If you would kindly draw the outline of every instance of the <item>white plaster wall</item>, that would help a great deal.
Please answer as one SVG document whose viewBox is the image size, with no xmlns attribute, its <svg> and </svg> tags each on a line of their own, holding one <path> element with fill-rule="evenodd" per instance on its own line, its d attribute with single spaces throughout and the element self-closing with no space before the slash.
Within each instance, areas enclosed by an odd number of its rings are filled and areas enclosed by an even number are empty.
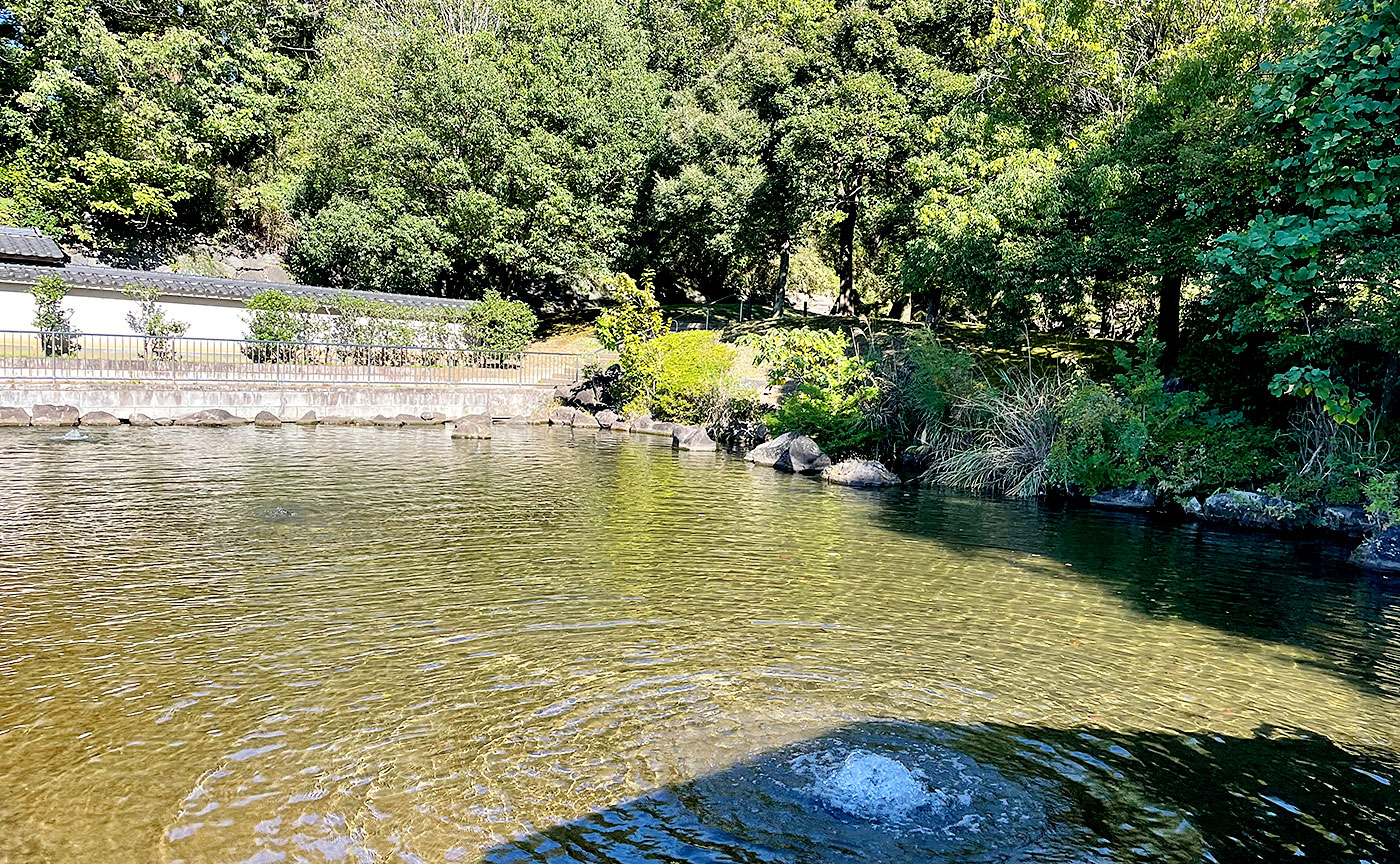
<svg viewBox="0 0 1400 864">
<path fill-rule="evenodd" d="M 191 325 L 185 336 L 199 338 L 236 339 L 246 338 L 246 313 L 242 301 L 163 297 L 159 302 L 175 320 L 187 322 Z M 125 335 L 132 333 L 125 316 L 138 310 L 138 303 L 119 292 L 74 287 L 68 294 L 63 306 L 73 312 L 72 324 L 83 333 Z M 0 282 L 0 330 L 31 330 L 35 306 L 28 286 Z"/>
</svg>

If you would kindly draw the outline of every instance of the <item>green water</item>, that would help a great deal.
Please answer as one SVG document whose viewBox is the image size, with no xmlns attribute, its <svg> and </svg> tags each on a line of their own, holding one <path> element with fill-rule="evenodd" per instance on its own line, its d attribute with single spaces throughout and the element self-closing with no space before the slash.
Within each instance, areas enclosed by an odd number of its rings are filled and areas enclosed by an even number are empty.
<svg viewBox="0 0 1400 864">
<path fill-rule="evenodd" d="M 899 489 L 875 493 L 826 487 L 718 454 L 673 453 L 665 440 L 572 430 L 498 427 L 493 441 L 452 441 L 443 429 L 122 429 L 85 430 L 88 441 L 61 441 L 40 430 L 0 430 L 0 858 L 4 862 L 689 862 L 1022 861 L 1027 862 L 1400 861 L 1400 585 L 1350 571 L 1339 547 Z"/>
</svg>

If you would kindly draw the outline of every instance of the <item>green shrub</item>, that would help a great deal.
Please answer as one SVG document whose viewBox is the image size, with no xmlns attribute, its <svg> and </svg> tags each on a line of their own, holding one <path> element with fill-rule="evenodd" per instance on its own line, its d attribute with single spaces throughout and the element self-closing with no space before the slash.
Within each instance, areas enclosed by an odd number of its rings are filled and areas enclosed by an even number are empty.
<svg viewBox="0 0 1400 864">
<path fill-rule="evenodd" d="M 669 334 L 646 341 L 628 343 L 619 360 L 624 371 L 623 388 L 627 413 L 649 413 L 656 419 L 691 424 L 711 422 L 739 388 L 732 369 L 734 350 L 719 342 L 717 332 L 691 331 Z"/>
<path fill-rule="evenodd" d="M 533 339 L 538 325 L 538 318 L 529 305 L 521 301 L 505 299 L 498 291 L 490 290 L 482 299 L 465 310 L 465 322 L 473 330 L 479 346 L 491 351 L 519 351 L 527 347 Z"/>
<path fill-rule="evenodd" d="M 767 367 L 770 385 L 788 382 L 795 384 L 809 384 L 822 388 L 843 387 L 864 372 L 864 364 L 848 353 L 850 345 L 842 335 L 832 331 L 797 328 L 772 333 L 755 335 L 746 340 L 755 350 L 754 363 Z"/>
<path fill-rule="evenodd" d="M 62 304 L 71 287 L 60 276 L 41 277 L 31 289 L 35 304 L 35 317 L 32 324 L 40 333 L 40 340 L 45 356 L 63 356 L 75 353 L 82 349 L 76 337 L 80 333 L 71 323 L 73 312 L 63 308 Z"/>
<path fill-rule="evenodd" d="M 608 280 L 610 295 L 616 305 L 600 315 L 595 323 L 595 334 L 605 348 L 620 351 L 661 336 L 667 329 L 667 324 L 648 278 L 640 284 L 624 273 L 617 273 Z"/>
<path fill-rule="evenodd" d="M 755 362 L 767 367 L 770 385 L 784 384 L 787 394 L 765 421 L 772 433 L 798 432 L 812 438 L 830 455 L 837 459 L 852 455 L 882 455 L 891 449 L 898 424 L 891 422 L 890 413 L 899 413 L 897 394 L 890 379 L 880 374 L 881 365 L 879 356 L 860 356 L 846 337 L 833 331 L 800 328 L 752 336 L 747 341 L 755 350 Z"/>
<path fill-rule="evenodd" d="M 167 361 L 176 359 L 175 339 L 185 334 L 190 326 L 188 322 L 177 321 L 158 305 L 159 289 L 154 286 L 129 285 L 123 290 L 126 295 L 137 301 L 139 311 L 127 315 L 128 325 L 134 333 L 143 336 L 144 353 L 154 360 Z"/>
<path fill-rule="evenodd" d="M 1238 412 L 1223 414 L 1209 410 L 1190 419 L 1155 428 L 1144 452 L 1152 479 L 1161 493 L 1176 495 L 1215 492 L 1225 488 L 1254 488 L 1276 476 L 1280 470 L 1275 434 L 1269 430 L 1246 422 Z"/>
<path fill-rule="evenodd" d="M 905 385 L 909 395 L 910 407 L 917 413 L 920 424 L 926 426 L 938 423 L 946 416 L 955 399 L 971 395 L 984 380 L 978 370 L 975 358 L 970 354 L 947 347 L 938 342 L 929 331 L 915 331 L 905 345 L 905 353 L 909 368 L 909 375 Z"/>
<path fill-rule="evenodd" d="M 778 407 L 765 420 L 772 435 L 793 431 L 812 437 L 834 460 L 860 454 L 873 455 L 885 448 L 887 437 L 883 428 L 872 420 L 870 406 L 878 397 L 878 387 L 869 386 L 849 391 L 836 388 L 824 388 L 811 384 L 803 384 L 797 392 L 784 398 Z"/>
<path fill-rule="evenodd" d="M 1142 456 L 1148 440 L 1148 430 L 1144 421 L 1107 388 L 1097 383 L 1085 382 L 1069 397 L 1062 410 L 1060 430 L 1051 448 L 1047 469 L 1050 480 L 1061 488 L 1090 496 L 1102 490 L 1126 486 L 1146 480 L 1149 472 Z"/>
<path fill-rule="evenodd" d="M 255 362 L 288 362 L 298 355 L 294 345 L 278 344 L 315 341 L 321 334 L 315 301 L 306 297 L 295 297 L 277 289 L 265 289 L 258 292 L 246 301 L 245 307 L 249 312 L 247 337 L 250 343 L 244 345 L 243 352 Z"/>
</svg>

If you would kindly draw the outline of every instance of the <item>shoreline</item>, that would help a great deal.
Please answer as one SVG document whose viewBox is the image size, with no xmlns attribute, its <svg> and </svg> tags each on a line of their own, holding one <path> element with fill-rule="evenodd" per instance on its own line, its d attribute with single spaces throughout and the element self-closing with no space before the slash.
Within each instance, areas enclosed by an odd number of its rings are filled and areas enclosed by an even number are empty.
<svg viewBox="0 0 1400 864">
<path fill-rule="evenodd" d="M 545 425 L 672 438 L 673 449 L 706 452 L 720 451 L 763 468 L 809 477 L 816 482 L 867 489 L 892 488 L 939 489 L 988 500 L 1017 500 L 954 487 L 937 486 L 891 472 L 876 460 L 852 459 L 834 464 L 810 438 L 790 433 L 753 443 L 757 438 L 752 428 L 743 429 L 744 441 L 718 429 L 637 418 L 626 420 L 608 409 L 595 414 L 563 405 L 548 409 L 547 403 L 526 416 L 494 417 L 483 413 L 453 418 L 442 412 L 371 417 L 317 416 L 313 411 L 296 418 L 286 418 L 261 410 L 252 420 L 215 408 L 175 418 L 153 418 L 136 411 L 124 420 L 102 411 L 82 413 L 72 405 L 34 405 L 31 412 L 19 407 L 0 407 L 0 427 L 55 430 L 125 426 L 157 428 L 168 426 L 208 428 L 247 426 L 278 429 L 282 426 L 450 427 L 453 439 L 491 439 L 494 425 Z M 1358 571 L 1393 576 L 1400 573 L 1400 527 L 1377 527 L 1360 506 L 1306 505 L 1278 498 L 1259 491 L 1223 490 L 1204 499 L 1186 498 L 1195 505 L 1161 500 L 1144 488 L 1129 487 L 1087 496 L 1058 496 L 1034 499 L 1038 507 L 1052 510 L 1056 507 L 1135 515 L 1147 521 L 1168 520 L 1177 524 L 1195 524 L 1229 533 L 1268 534 L 1299 542 L 1325 542 L 1340 548 L 1357 543 L 1346 561 Z"/>
</svg>

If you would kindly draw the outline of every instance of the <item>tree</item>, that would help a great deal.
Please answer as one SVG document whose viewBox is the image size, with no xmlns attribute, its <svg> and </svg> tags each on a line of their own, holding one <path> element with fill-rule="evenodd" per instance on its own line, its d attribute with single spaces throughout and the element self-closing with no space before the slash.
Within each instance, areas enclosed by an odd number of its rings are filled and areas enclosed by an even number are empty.
<svg viewBox="0 0 1400 864">
<path fill-rule="evenodd" d="M 192 232 L 214 232 L 238 217 L 237 190 L 250 183 L 257 165 L 273 151 L 284 126 L 288 94 L 306 73 L 310 50 L 324 22 L 325 7 L 317 0 L 262 5 L 241 0 L 199 0 L 178 4 L 140 0 L 133 4 L 111 4 L 82 0 L 21 0 L 0 22 L 7 38 L 0 39 L 0 82 L 9 96 L 0 107 L 0 146 L 5 156 L 0 174 L 0 222 L 36 225 L 88 244 L 150 254 Z"/>
<path fill-rule="evenodd" d="M 300 279 L 357 288 L 475 297 L 488 287 L 545 304 L 572 305 L 594 278 L 612 271 L 660 125 L 659 78 L 645 68 L 646 44 L 619 6 L 608 1 L 511 0 L 491 6 L 418 3 L 359 12 L 322 46 L 326 56 L 299 120 L 310 161 L 294 205 L 303 228 L 290 249 L 290 264 Z"/>
<path fill-rule="evenodd" d="M 1277 149 L 1270 179 L 1258 189 L 1258 210 L 1241 230 L 1223 235 L 1207 259 L 1217 286 L 1212 302 L 1222 338 L 1259 343 L 1267 357 L 1280 367 L 1299 364 L 1344 370 L 1352 383 L 1383 387 L 1392 395 L 1400 378 L 1400 232 L 1393 212 L 1400 201 L 1400 11 L 1386 0 L 1343 0 L 1337 22 L 1323 31 L 1316 45 L 1267 67 L 1268 80 L 1256 90 L 1256 135 Z"/>
</svg>

